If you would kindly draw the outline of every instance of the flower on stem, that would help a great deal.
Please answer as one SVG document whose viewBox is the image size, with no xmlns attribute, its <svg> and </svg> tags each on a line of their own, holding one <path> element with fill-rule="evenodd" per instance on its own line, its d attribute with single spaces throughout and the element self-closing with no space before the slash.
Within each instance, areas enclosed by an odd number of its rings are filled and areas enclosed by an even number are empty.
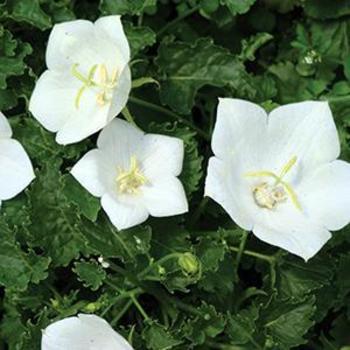
<svg viewBox="0 0 350 350">
<path fill-rule="evenodd" d="M 5 116 L 0 111 L 0 201 L 10 199 L 14 197 L 26 188 L 35 177 L 34 171 L 30 159 L 20 143 L 12 138 L 12 131 L 9 123 Z"/>
<path fill-rule="evenodd" d="M 43 332 L 41 347 L 42 350 L 97 350 L 133 350 L 131 346 L 122 336 L 112 329 L 110 325 L 103 319 L 95 315 L 90 315 L 80 314 L 76 317 L 71 317 L 55 322 L 47 327 Z"/>
<path fill-rule="evenodd" d="M 37 82 L 31 98 L 29 108 L 35 118 L 48 130 L 57 133 L 56 139 L 59 144 L 69 144 L 78 142 L 103 128 L 125 107 L 131 87 L 131 78 L 129 66 L 130 52 L 129 45 L 121 23 L 120 16 L 109 16 L 98 19 L 95 23 L 85 20 L 76 20 L 55 25 L 49 38 L 46 56 L 47 70 L 43 73 Z"/>
<path fill-rule="evenodd" d="M 98 148 L 87 153 L 73 168 L 71 174 L 93 195 L 101 198 L 101 204 L 111 221 L 119 230 L 128 228 L 144 222 L 150 216 L 161 217 L 182 214 L 188 211 L 188 204 L 183 187 L 177 176 L 181 173 L 184 153 L 183 141 L 177 138 L 162 135 L 150 134 L 145 134 L 138 128 L 120 119 L 115 119 L 103 129 L 98 138 L 97 144 Z"/>
<path fill-rule="evenodd" d="M 224 98 L 219 101 L 216 123 L 212 141 L 212 148 L 215 156 L 210 159 L 205 189 L 205 195 L 210 197 L 220 204 L 237 224 L 245 230 L 252 231 L 260 239 L 270 244 L 280 247 L 307 260 L 316 254 L 331 237 L 330 231 L 342 229 L 350 220 L 350 165 L 346 162 L 337 159 L 340 153 L 339 139 L 330 108 L 327 102 L 317 102 L 309 101 L 281 106 L 272 111 L 269 115 L 259 106 L 243 100 Z"/>
</svg>

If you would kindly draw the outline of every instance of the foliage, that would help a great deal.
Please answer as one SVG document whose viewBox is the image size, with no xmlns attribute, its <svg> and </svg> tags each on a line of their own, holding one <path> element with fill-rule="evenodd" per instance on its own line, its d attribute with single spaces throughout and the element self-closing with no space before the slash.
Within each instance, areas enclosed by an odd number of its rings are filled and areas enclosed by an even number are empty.
<svg viewBox="0 0 350 350">
<path fill-rule="evenodd" d="M 34 163 L 37 178 L 23 194 L 2 204 L 0 220 L 0 278 L 1 294 L 0 349 L 40 349 L 41 330 L 54 320 L 81 312 L 102 315 L 114 328 L 130 338 L 135 349 L 163 350 L 168 349 L 339 349 L 349 344 L 350 304 L 350 233 L 348 228 L 336 233 L 324 249 L 308 263 L 262 243 L 249 234 L 243 254 L 238 254 L 241 241 L 247 238 L 217 205 L 202 198 L 205 169 L 210 153 L 210 138 L 213 128 L 218 97 L 238 97 L 252 100 L 269 110 L 280 104 L 312 99 L 330 100 L 342 142 L 342 157 L 350 161 L 350 3 L 345 0 L 278 1 L 274 0 L 117 0 L 72 1 L 64 0 L 2 0 L 0 4 L 0 109 L 10 118 L 15 137 L 24 145 Z M 27 110 L 28 101 L 37 77 L 44 69 L 45 47 L 52 24 L 77 18 L 95 19 L 108 14 L 121 14 L 132 50 L 133 79 L 153 78 L 158 84 L 145 85 L 133 90 L 128 105 L 137 123 L 145 130 L 183 138 L 185 145 L 184 167 L 181 178 L 190 202 L 190 214 L 170 219 L 149 219 L 145 225 L 119 232 L 111 225 L 100 207 L 99 201 L 84 190 L 69 174 L 69 170 L 86 151 L 94 147 L 95 137 L 75 145 L 64 147 L 55 143 L 54 136 L 40 127 Z"/>
</svg>

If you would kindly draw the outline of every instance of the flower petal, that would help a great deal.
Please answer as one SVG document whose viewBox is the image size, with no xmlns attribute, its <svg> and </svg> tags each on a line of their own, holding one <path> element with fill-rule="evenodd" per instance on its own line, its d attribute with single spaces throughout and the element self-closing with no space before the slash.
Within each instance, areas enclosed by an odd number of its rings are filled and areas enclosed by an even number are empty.
<svg viewBox="0 0 350 350">
<path fill-rule="evenodd" d="M 110 37 L 111 41 L 114 41 L 117 46 L 119 46 L 122 55 L 125 61 L 125 65 L 130 59 L 130 51 L 129 44 L 124 31 L 123 26 L 121 22 L 121 18 L 118 14 L 113 16 L 107 16 L 99 18 L 95 23 L 95 26 L 99 32 L 100 30 L 102 35 Z"/>
<path fill-rule="evenodd" d="M 320 167 L 304 180 L 299 190 L 301 194 L 301 201 L 305 210 L 310 217 L 324 225 L 330 230 L 338 230 L 349 224 L 350 220 L 350 164 L 340 160 L 336 160 Z"/>
<path fill-rule="evenodd" d="M 306 261 L 315 255 L 331 237 L 330 232 L 319 223 L 305 215 L 304 213 L 294 207 L 292 203 L 288 202 L 282 204 L 274 210 L 265 209 L 261 209 L 256 217 L 256 221 L 254 225 L 253 232 L 258 238 L 267 243 L 284 249 L 292 253 L 301 257 Z"/>
<path fill-rule="evenodd" d="M 131 77 L 131 73 L 130 69 L 128 65 L 126 65 L 121 74 L 118 80 L 118 83 L 114 91 L 110 108 L 109 112 L 108 121 L 110 121 L 120 113 L 126 105 L 128 100 L 131 89 L 132 84 Z"/>
<path fill-rule="evenodd" d="M 65 69 L 75 63 L 79 62 L 76 55 L 79 55 L 80 50 L 77 49 L 84 43 L 93 47 L 95 37 L 94 34 L 94 27 L 92 22 L 85 20 L 75 20 L 54 25 L 49 38 L 46 54 L 46 64 L 49 69 Z"/>
<path fill-rule="evenodd" d="M 56 132 L 63 127 L 63 126 L 74 113 L 75 105 L 75 100 L 80 87 L 79 81 L 75 79 L 68 73 L 61 73 L 49 71 L 47 70 L 41 75 L 36 84 L 29 103 L 29 109 L 35 118 L 48 130 L 52 132 Z"/>
<path fill-rule="evenodd" d="M 98 350 L 102 349 L 107 350 L 132 350 L 132 348 L 128 342 L 120 335 L 112 329 L 108 323 L 100 317 L 93 315 L 83 315 L 81 314 L 76 317 L 70 317 L 56 322 L 48 326 L 43 332 L 41 347 L 42 350 L 84 350 L 89 349 L 94 350 Z"/>
<path fill-rule="evenodd" d="M 271 112 L 268 119 L 268 135 L 266 153 L 266 160 L 265 167 L 272 170 L 279 169 L 292 157 L 296 156 L 304 174 L 309 171 L 313 171 L 319 164 L 325 163 L 334 160 L 339 156 L 340 150 L 339 139 L 331 111 L 327 102 L 323 102 L 305 101 L 307 102 L 295 103 L 279 107 Z"/>
<path fill-rule="evenodd" d="M 111 160 L 107 159 L 103 153 L 99 149 L 95 149 L 90 151 L 81 158 L 74 166 L 71 171 L 71 173 L 81 185 L 89 191 L 93 195 L 97 197 L 102 197 L 112 186 L 115 175 L 116 175 Z"/>
<path fill-rule="evenodd" d="M 9 199 L 14 197 L 26 188 L 35 177 L 32 165 L 30 160 L 24 149 L 18 141 L 11 139 L 0 139 L 0 199 L 3 200 Z"/>
<path fill-rule="evenodd" d="M 158 177 L 163 176 L 161 174 L 178 176 L 182 172 L 184 153 L 184 145 L 182 140 L 178 138 L 162 135 L 150 134 L 146 134 L 143 139 L 143 141 L 138 151 L 138 155 L 143 166 L 145 176 L 149 178 Z"/>
<path fill-rule="evenodd" d="M 230 216 L 239 226 L 248 231 L 252 229 L 254 224 L 255 218 L 258 208 L 255 204 L 243 175 L 239 168 L 244 165 L 243 161 L 235 157 L 229 161 L 224 161 L 215 157 L 209 158 L 208 171 L 205 186 L 205 195 L 211 198 L 221 205 Z"/>
<path fill-rule="evenodd" d="M 185 213 L 188 211 L 188 205 L 186 195 L 184 189 L 180 180 L 175 177 L 168 177 L 166 178 L 159 178 L 155 180 L 155 182 L 145 186 L 142 189 L 144 200 L 145 205 L 150 214 L 155 217 L 161 217 L 177 215 Z"/>
<path fill-rule="evenodd" d="M 238 99 L 224 98 L 220 98 L 217 113 L 217 119 L 212 138 L 212 148 L 215 155 L 221 159 L 226 159 L 231 157 L 235 152 L 245 152 L 247 157 L 251 157 L 254 164 L 260 159 L 260 152 L 262 145 L 265 141 L 265 137 L 267 126 L 267 113 L 259 106 L 250 102 Z"/>
<path fill-rule="evenodd" d="M 111 193 L 104 194 L 101 201 L 102 206 L 111 221 L 115 227 L 119 230 L 126 229 L 137 225 L 147 220 L 149 214 L 146 208 L 138 198 L 123 198 L 118 198 L 116 193 L 110 192 Z"/>
<path fill-rule="evenodd" d="M 12 136 L 12 130 L 7 118 L 6 118 L 4 114 L 0 112 L 0 138 L 11 138 Z"/>
<path fill-rule="evenodd" d="M 121 119 L 116 118 L 108 124 L 101 132 L 98 138 L 97 143 L 99 149 L 103 150 L 114 163 L 116 167 L 128 168 L 131 156 L 135 155 L 144 137 L 144 133 L 140 129 Z"/>
</svg>

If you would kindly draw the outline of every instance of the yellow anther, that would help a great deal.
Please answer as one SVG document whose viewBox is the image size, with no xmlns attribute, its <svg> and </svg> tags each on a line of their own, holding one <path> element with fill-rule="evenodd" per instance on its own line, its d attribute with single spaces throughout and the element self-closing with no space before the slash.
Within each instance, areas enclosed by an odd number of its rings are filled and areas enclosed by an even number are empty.
<svg viewBox="0 0 350 350">
<path fill-rule="evenodd" d="M 294 156 L 284 165 L 281 171 L 279 176 L 272 172 L 267 170 L 246 173 L 245 176 L 250 177 L 270 177 L 275 180 L 274 184 L 270 185 L 264 182 L 254 187 L 252 192 L 254 197 L 255 202 L 260 206 L 265 208 L 272 209 L 280 202 L 285 201 L 285 192 L 287 193 L 291 200 L 293 204 L 297 209 L 302 210 L 302 208 L 295 192 L 290 184 L 283 180 L 285 176 L 292 168 L 296 163 L 298 157 Z"/>
<path fill-rule="evenodd" d="M 118 171 L 118 175 L 116 179 L 117 184 L 119 192 L 126 194 L 138 194 L 140 190 L 140 187 L 148 182 L 147 178 L 143 174 L 140 169 L 136 157 L 131 155 L 130 161 L 130 165 L 129 170 L 125 170 L 121 168 Z"/>
</svg>

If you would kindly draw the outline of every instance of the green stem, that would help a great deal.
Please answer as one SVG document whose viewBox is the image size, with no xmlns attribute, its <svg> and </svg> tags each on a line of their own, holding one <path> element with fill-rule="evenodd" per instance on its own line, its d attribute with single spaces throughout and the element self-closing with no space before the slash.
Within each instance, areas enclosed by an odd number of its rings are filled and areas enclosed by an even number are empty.
<svg viewBox="0 0 350 350">
<path fill-rule="evenodd" d="M 138 301 L 136 297 L 133 295 L 131 295 L 131 299 L 134 304 L 139 311 L 143 317 L 145 321 L 149 320 L 150 319 L 146 312 Z"/>
<path fill-rule="evenodd" d="M 132 115 L 127 107 L 124 107 L 123 111 L 122 109 L 122 114 L 127 121 L 131 124 L 135 126 L 137 126 Z"/>
<path fill-rule="evenodd" d="M 263 254 L 248 250 L 243 250 L 242 254 L 249 256 L 254 257 L 258 259 L 263 260 L 271 264 L 275 264 L 275 260 L 274 256 L 267 255 Z M 241 248 L 234 247 L 230 247 L 229 249 L 234 252 L 235 252 L 239 253 L 240 249 Z"/>
<path fill-rule="evenodd" d="M 129 96 L 129 102 L 136 104 L 143 107 L 151 109 L 158 112 L 166 115 L 177 121 L 189 127 L 195 131 L 197 132 L 197 134 L 207 141 L 210 141 L 210 135 L 205 132 L 199 128 L 193 125 L 191 122 L 175 113 L 167 109 L 157 105 L 132 96 Z"/>
<path fill-rule="evenodd" d="M 238 250 L 236 258 L 236 269 L 235 267 L 236 273 L 237 273 L 240 263 L 242 257 L 246 244 L 248 236 L 248 232 L 247 231 L 243 231 L 243 232 L 240 244 Z"/>
<path fill-rule="evenodd" d="M 118 322 L 124 315 L 128 310 L 133 303 L 133 300 L 131 299 L 127 301 L 127 302 L 117 315 L 114 318 L 111 322 L 112 327 L 113 326 L 117 324 Z M 101 316 L 102 318 L 102 315 Z"/>
<path fill-rule="evenodd" d="M 344 96 L 332 97 L 326 97 L 325 100 L 326 101 L 333 103 L 341 102 L 345 101 L 349 101 L 350 100 L 350 96 L 348 95 Z"/>
<path fill-rule="evenodd" d="M 178 258 L 183 255 L 181 254 L 183 253 L 172 253 L 163 257 L 157 261 L 150 265 L 141 272 L 138 274 L 138 278 L 142 278 L 144 276 L 149 272 L 155 267 L 164 263 L 169 260 L 176 258 Z"/>
<path fill-rule="evenodd" d="M 195 12 L 196 12 L 199 10 L 200 6 L 198 5 L 184 12 L 179 16 L 175 19 L 167 23 L 163 28 L 158 31 L 157 35 L 158 37 L 162 35 L 168 31 L 168 30 L 179 22 L 181 21 Z"/>
</svg>

